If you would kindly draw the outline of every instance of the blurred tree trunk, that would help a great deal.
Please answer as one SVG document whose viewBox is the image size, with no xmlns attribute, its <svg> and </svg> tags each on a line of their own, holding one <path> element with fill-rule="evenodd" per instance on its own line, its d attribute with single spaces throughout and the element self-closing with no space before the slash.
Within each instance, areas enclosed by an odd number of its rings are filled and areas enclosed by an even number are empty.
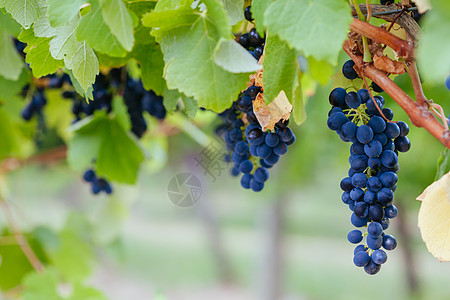
<svg viewBox="0 0 450 300">
<path fill-rule="evenodd" d="M 282 240 L 283 214 L 286 201 L 283 195 L 282 195 L 269 204 L 262 218 L 262 226 L 264 235 L 263 240 L 261 260 L 259 263 L 259 267 L 257 277 L 257 289 L 258 295 L 257 299 L 266 300 L 277 300 L 281 299 L 282 293 Z"/>
<path fill-rule="evenodd" d="M 406 215 L 406 210 L 402 204 L 401 201 L 397 201 L 396 205 L 400 213 L 398 214 L 396 223 L 399 231 L 400 237 L 401 242 L 402 240 L 402 247 L 400 247 L 402 252 L 407 280 L 409 296 L 409 299 L 420 299 L 420 292 L 419 277 L 417 272 L 417 268 L 412 247 L 412 236 L 408 226 Z"/>
</svg>

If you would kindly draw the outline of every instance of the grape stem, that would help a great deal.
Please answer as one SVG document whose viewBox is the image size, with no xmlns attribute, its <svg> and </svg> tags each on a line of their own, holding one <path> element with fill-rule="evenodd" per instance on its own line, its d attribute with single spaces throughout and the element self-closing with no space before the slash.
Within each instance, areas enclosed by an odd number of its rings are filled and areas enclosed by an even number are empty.
<svg viewBox="0 0 450 300">
<path fill-rule="evenodd" d="M 442 143 L 445 147 L 450 148 L 450 131 L 434 117 L 430 111 L 420 103 L 416 102 L 410 97 L 388 77 L 386 73 L 378 69 L 372 64 L 364 63 L 362 55 L 354 53 L 351 49 L 351 41 L 345 40 L 343 47 L 344 51 L 347 53 L 364 75 L 373 81 L 379 86 L 392 98 L 397 102 L 408 115 L 415 126 L 422 127 L 428 131 Z M 395 47 L 403 51 L 407 49 L 402 46 L 400 47 Z M 375 27 L 365 22 L 361 22 L 365 24 L 364 27 L 368 26 Z M 391 34 L 379 28 L 374 27 L 383 31 L 387 34 L 391 35 Z M 378 40 L 382 39 L 381 35 L 377 39 Z M 353 20 L 357 22 L 360 22 L 359 20 Z"/>
</svg>

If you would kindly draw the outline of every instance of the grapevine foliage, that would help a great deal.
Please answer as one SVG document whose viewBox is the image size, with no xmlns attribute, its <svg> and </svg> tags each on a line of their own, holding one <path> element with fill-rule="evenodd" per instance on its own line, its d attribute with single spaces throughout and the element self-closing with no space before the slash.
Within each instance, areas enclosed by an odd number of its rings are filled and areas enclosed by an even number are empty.
<svg viewBox="0 0 450 300">
<path fill-rule="evenodd" d="M 167 135 L 184 130 L 189 121 L 198 124 L 197 111 L 204 111 L 220 122 L 215 133 L 226 142 L 225 160 L 233 165 L 230 171 L 235 176 L 241 175 L 241 187 L 258 192 L 269 187 L 269 175 L 290 146 L 300 139 L 292 125 L 305 123 L 307 100 L 314 96 L 320 85 L 327 85 L 332 74 L 339 69 L 335 84 L 348 83 L 332 90 L 330 97 L 331 109 L 327 124 L 344 142 L 351 142 L 349 175 L 341 183 L 343 201 L 353 211 L 351 221 L 355 227 L 367 228 L 367 234 L 357 229 L 350 232 L 347 239 L 352 243 L 360 243 L 366 235 L 365 244 L 355 247 L 354 264 L 375 275 L 388 257 L 383 249 L 392 250 L 396 245 L 395 237 L 384 233 L 397 213 L 393 200 L 399 172 L 398 153 L 409 151 L 408 124 L 394 121 L 392 111 L 385 107 L 384 91 L 373 79 L 369 81 L 355 59 L 344 62 L 342 47 L 345 42 L 354 41 L 350 56 L 364 56 L 366 66 L 371 65 L 370 56 L 376 50 L 390 62 L 404 64 L 388 46 L 377 47 L 349 28 L 357 14 L 346 1 L 314 0 L 262 0 L 254 1 L 232 0 L 167 0 L 151 1 L 135 0 L 0 0 L 0 163 L 14 161 L 16 166 L 32 161 L 40 154 L 61 145 L 69 166 L 76 170 L 93 194 L 111 194 L 116 190 L 115 183 L 136 184 L 142 164 L 158 156 L 153 152 L 160 142 L 167 146 Z M 91 231 L 88 224 L 72 215 L 58 235 L 59 250 L 45 251 L 38 240 L 31 246 L 41 261 L 54 267 L 25 276 L 32 269 L 21 270 L 18 276 L 0 288 L 5 290 L 23 283 L 23 299 L 32 299 L 34 294 L 44 298 L 60 299 L 57 289 L 60 278 L 73 284 L 73 291 L 69 299 L 104 299 L 102 294 L 84 285 L 83 281 L 89 274 L 88 262 L 94 260 L 93 249 L 79 245 L 92 244 L 92 237 L 81 233 Z M 446 0 L 429 0 L 433 8 L 424 15 L 411 6 L 405 8 L 403 13 L 412 15 L 424 28 L 420 41 L 409 41 L 417 50 L 417 64 L 426 84 L 450 88 L 450 41 L 447 37 L 450 24 L 450 3 Z M 284 94 L 292 108 L 276 120 L 270 129 L 261 120 L 272 116 L 258 114 L 256 104 L 264 108 L 278 105 L 277 98 Z M 377 81 L 392 97 L 393 74 L 380 68 L 384 80 Z M 375 1 L 397 10 L 399 1 Z M 375 24 L 389 27 L 385 20 L 379 19 Z M 39 285 L 46 285 L 46 291 L 38 289 Z M 441 116 L 444 126 L 448 120 Z M 413 82 L 416 94 L 418 83 Z"/>
</svg>

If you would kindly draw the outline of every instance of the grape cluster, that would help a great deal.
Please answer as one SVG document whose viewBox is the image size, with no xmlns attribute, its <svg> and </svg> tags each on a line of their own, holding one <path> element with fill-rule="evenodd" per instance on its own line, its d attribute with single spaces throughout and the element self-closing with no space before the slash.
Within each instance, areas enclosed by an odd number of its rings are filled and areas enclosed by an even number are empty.
<svg viewBox="0 0 450 300">
<path fill-rule="evenodd" d="M 227 145 L 227 149 L 232 152 L 225 157 L 225 161 L 234 163 L 231 173 L 234 177 L 242 173 L 241 182 L 241 186 L 246 189 L 251 189 L 256 192 L 261 191 L 269 177 L 269 173 L 268 169 L 275 165 L 279 160 L 281 156 L 287 152 L 289 146 L 295 142 L 295 135 L 288 126 L 288 121 L 278 121 L 273 132 L 263 132 L 261 127 L 253 111 L 253 101 L 261 90 L 261 88 L 253 85 L 243 92 L 233 104 L 231 108 L 226 110 L 219 115 L 225 122 L 216 129 L 216 133 L 224 139 Z M 247 123 L 243 121 L 244 117 Z"/>
<path fill-rule="evenodd" d="M 264 51 L 264 45 L 265 41 L 264 38 L 259 35 L 255 28 L 252 28 L 249 33 L 244 33 L 239 37 L 239 41 L 240 45 L 247 49 L 258 61 L 262 55 Z M 245 7 L 244 14 L 245 18 L 250 22 L 254 20 L 253 19 L 251 13 L 251 6 Z"/>
<path fill-rule="evenodd" d="M 91 190 L 93 194 L 98 194 L 102 191 L 109 195 L 113 192 L 112 187 L 106 179 L 102 178 L 98 178 L 94 170 L 92 169 L 88 169 L 83 175 L 83 179 L 87 182 L 91 184 Z"/>
<path fill-rule="evenodd" d="M 349 161 L 351 166 L 347 177 L 342 180 L 340 186 L 343 191 L 342 200 L 354 212 L 351 216 L 351 223 L 358 228 L 366 227 L 368 232 L 364 234 L 358 229 L 352 230 L 347 236 L 350 243 L 359 244 L 366 235 L 366 245 L 358 245 L 354 252 L 354 264 L 359 267 L 363 267 L 368 274 L 376 274 L 387 259 L 385 251 L 381 249 L 392 250 L 396 247 L 397 241 L 393 236 L 383 233 L 389 226 L 389 220 L 397 216 L 398 211 L 393 202 L 398 180 L 397 174 L 399 170 L 398 157 L 398 152 L 407 152 L 412 145 L 407 137 L 410 127 L 404 122 L 391 122 L 394 116 L 392 110 L 384 108 L 385 100 L 380 94 L 371 98 L 369 90 L 363 89 L 348 92 L 342 88 L 336 88 L 330 92 L 329 100 L 332 107 L 329 113 L 327 124 L 330 129 L 336 132 L 344 142 L 352 142 Z M 357 76 L 352 67 L 347 66 L 352 64 L 347 62 L 343 69 L 344 76 L 353 80 Z M 377 108 L 377 104 L 382 113 Z"/>
</svg>

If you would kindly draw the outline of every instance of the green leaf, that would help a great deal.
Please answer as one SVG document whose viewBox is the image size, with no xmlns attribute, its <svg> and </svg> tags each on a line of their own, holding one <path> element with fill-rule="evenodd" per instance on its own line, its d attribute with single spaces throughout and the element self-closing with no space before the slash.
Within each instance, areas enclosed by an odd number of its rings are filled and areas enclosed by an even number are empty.
<svg viewBox="0 0 450 300">
<path fill-rule="evenodd" d="M 315 57 L 310 57 L 308 60 L 309 72 L 312 77 L 318 81 L 321 85 L 325 85 L 329 82 L 331 77 L 333 76 L 334 70 L 333 66 L 329 63 L 325 61 L 319 61 L 315 59 L 313 58 Z"/>
<path fill-rule="evenodd" d="M 237 97 L 241 90 L 245 89 L 249 74 L 232 74 L 213 62 L 214 52 L 221 37 L 227 39 L 232 38 L 231 29 L 227 17 L 220 4 L 215 0 L 206 0 L 202 2 L 209 8 L 205 13 L 190 8 L 190 3 L 179 5 L 177 9 L 160 11 L 160 1 L 156 6 L 155 11 L 143 17 L 143 25 L 154 28 L 152 33 L 160 44 L 164 55 L 165 65 L 164 74 L 169 89 L 177 89 L 187 96 L 194 97 L 200 106 L 219 112 L 229 107 Z M 166 1 L 161 2 L 161 6 L 172 4 Z"/>
<path fill-rule="evenodd" d="M 78 282 L 85 278 L 90 274 L 91 270 L 90 264 L 94 261 L 94 255 L 92 251 L 86 243 L 86 241 L 77 233 L 71 230 L 64 229 L 59 236 L 59 248 L 53 253 L 51 257 L 54 267 L 58 269 L 58 270 L 65 279 L 71 282 Z"/>
<path fill-rule="evenodd" d="M 293 118 L 296 124 L 299 125 L 306 121 L 307 117 L 306 112 L 306 103 L 307 98 L 302 88 L 302 76 L 301 71 L 298 64 L 296 64 L 297 68 L 297 80 L 293 93 L 292 106 L 293 104 Z"/>
<path fill-rule="evenodd" d="M 12 17 L 7 14 L 3 14 L 3 13 L 0 9 L 0 28 L 4 29 L 6 31 L 10 34 L 16 37 L 20 34 L 21 28 L 20 24 L 15 21 Z"/>
<path fill-rule="evenodd" d="M 164 60 L 163 55 L 161 51 L 161 47 L 155 42 L 153 37 L 149 37 L 153 40 L 153 43 L 139 44 L 135 46 L 133 50 L 132 55 L 139 63 L 141 68 L 142 77 L 142 81 L 145 89 L 149 90 L 153 90 L 156 94 L 161 95 L 163 94 L 166 83 L 163 77 L 164 64 Z"/>
<path fill-rule="evenodd" d="M 79 283 L 77 283 L 74 287 L 74 289 L 72 295 L 67 299 L 70 300 L 82 300 L 80 299 L 87 300 L 107 300 L 107 299 L 100 291 L 95 289 L 91 287 L 87 287 Z"/>
<path fill-rule="evenodd" d="M 115 116 L 117 120 L 126 131 L 129 131 L 131 128 L 131 123 L 127 109 L 126 105 L 125 105 L 123 97 L 121 97 L 117 95 L 113 99 L 112 107 L 115 114 Z"/>
<path fill-rule="evenodd" d="M 450 27 L 450 1 L 445 1 L 432 0 L 431 2 L 433 9 L 428 11 L 423 21 L 423 32 L 419 41 L 419 45 L 417 51 L 418 64 L 425 80 L 429 83 L 436 85 L 437 84 L 441 84 L 450 73 L 450 40 L 448 37 L 448 30 Z"/>
<path fill-rule="evenodd" d="M 77 80 L 84 91 L 87 92 L 94 82 L 97 74 L 99 74 L 99 65 L 97 57 L 91 48 L 87 45 L 86 41 L 79 42 L 76 37 L 75 34 L 79 19 L 75 18 L 70 24 L 55 29 L 55 37 L 50 42 L 50 52 L 55 59 L 64 59 L 65 66 L 72 71 L 73 75 Z"/>
<path fill-rule="evenodd" d="M 184 94 L 182 97 L 182 100 L 184 104 L 184 111 L 188 117 L 189 119 L 193 120 L 195 117 L 197 113 L 199 106 L 198 108 L 198 104 L 193 98 L 189 97 L 186 97 Z"/>
<path fill-rule="evenodd" d="M 349 5 L 344 1 L 316 0 L 278 0 L 270 5 L 264 13 L 265 24 L 271 34 L 278 34 L 281 39 L 286 41 L 293 47 L 302 51 L 307 56 L 313 56 L 318 60 L 324 60 L 336 64 L 338 54 L 341 49 L 343 43 L 347 36 L 348 26 L 352 19 Z"/>
<path fill-rule="evenodd" d="M 103 4 L 102 10 L 103 18 L 106 23 L 109 27 L 112 33 L 126 50 L 130 52 L 133 47 L 134 41 L 133 28 L 133 24 L 131 16 L 122 0 L 101 0 L 102 6 Z"/>
<path fill-rule="evenodd" d="M 57 60 L 52 57 L 50 52 L 49 47 L 50 38 L 35 37 L 33 29 L 23 30 L 19 36 L 19 40 L 23 42 L 28 44 L 24 51 L 27 55 L 26 56 L 26 62 L 30 64 L 34 77 L 41 77 L 50 74 L 55 73 L 58 69 L 63 67 L 64 65 L 62 60 Z"/>
<path fill-rule="evenodd" d="M 7 79 L 2 76 L 0 76 L 0 100 L 7 100 L 13 97 L 21 92 L 24 86 L 30 82 L 31 78 L 30 73 L 27 69 L 23 68 L 20 76 L 18 80 L 12 81 L 14 80 L 9 80 Z"/>
<path fill-rule="evenodd" d="M 42 9 L 45 4 L 43 0 L 0 0 L 0 8 L 4 7 L 10 13 L 14 19 L 26 29 L 30 28 L 33 23 L 40 17 L 43 15 Z"/>
<path fill-rule="evenodd" d="M 243 9 L 244 7 L 244 0 L 219 0 L 221 1 L 230 21 L 230 24 L 233 25 L 237 24 L 238 22 L 244 19 Z"/>
<path fill-rule="evenodd" d="M 251 8 L 252 16 L 254 19 L 256 31 L 262 36 L 264 35 L 265 22 L 264 18 L 264 14 L 266 10 L 274 0 L 258 0 L 253 2 Z"/>
<path fill-rule="evenodd" d="M 67 24 L 69 22 L 79 13 L 81 5 L 87 2 L 87 0 L 48 0 L 48 5 L 47 12 L 49 21 L 51 25 L 55 27 Z"/>
<path fill-rule="evenodd" d="M 105 176 L 111 180 L 132 184 L 135 183 L 140 164 L 144 159 L 144 155 L 136 140 L 130 136 L 118 120 L 109 118 L 103 114 L 98 114 L 76 127 L 74 138 L 69 143 L 68 162 L 74 167 L 78 169 L 85 168 L 89 166 L 93 158 L 96 158 L 97 174 L 100 176 Z"/>
<path fill-rule="evenodd" d="M 214 55 L 214 62 L 225 70 L 231 73 L 247 73 L 245 72 L 253 73 L 262 68 L 262 66 L 258 64 L 255 58 L 244 48 L 240 44 L 233 40 L 229 40 L 222 38 L 216 48 Z"/>
<path fill-rule="evenodd" d="M 168 112 L 174 112 L 177 106 L 177 104 L 181 98 L 181 94 L 176 90 L 169 90 L 166 86 L 164 93 L 163 103 L 165 107 Z"/>
<path fill-rule="evenodd" d="M 24 66 L 23 60 L 17 52 L 10 34 L 2 28 L 0 28 L 0 75 L 7 79 L 14 80 L 18 80 Z"/>
<path fill-rule="evenodd" d="M 23 300 L 62 300 L 63 298 L 59 295 L 57 291 L 59 282 L 57 276 L 54 271 L 50 269 L 46 269 L 43 273 L 38 273 L 34 272 L 29 274 L 24 280 L 24 291 L 22 294 Z"/>
<path fill-rule="evenodd" d="M 264 63 L 263 61 L 264 71 L 263 83 L 264 87 L 264 97 L 266 104 L 271 103 L 280 91 L 284 90 L 288 99 L 292 102 L 294 90 L 298 81 L 297 59 L 298 55 L 296 50 L 289 47 L 289 45 L 271 32 L 267 35 L 265 50 Z"/>
<path fill-rule="evenodd" d="M 84 91 L 77 79 L 74 76 L 72 71 L 67 69 L 68 68 L 64 68 L 64 71 L 69 75 L 73 86 L 78 94 L 85 98 L 87 100 L 93 100 L 93 86 L 91 85 L 88 89 L 87 91 Z"/>
<path fill-rule="evenodd" d="M 440 155 L 437 162 L 437 172 L 435 177 L 435 181 L 439 180 L 443 175 L 445 175 L 449 167 L 449 156 L 450 154 L 448 149 L 446 148 Z"/>
<path fill-rule="evenodd" d="M 89 46 L 98 51 L 107 55 L 117 57 L 124 57 L 128 52 L 123 48 L 118 40 L 111 32 L 110 28 L 106 24 L 102 14 L 102 9 L 99 0 L 92 0 L 91 3 L 92 7 L 91 11 L 81 18 L 81 20 L 76 32 L 78 40 L 83 40 L 87 42 Z"/>
</svg>

